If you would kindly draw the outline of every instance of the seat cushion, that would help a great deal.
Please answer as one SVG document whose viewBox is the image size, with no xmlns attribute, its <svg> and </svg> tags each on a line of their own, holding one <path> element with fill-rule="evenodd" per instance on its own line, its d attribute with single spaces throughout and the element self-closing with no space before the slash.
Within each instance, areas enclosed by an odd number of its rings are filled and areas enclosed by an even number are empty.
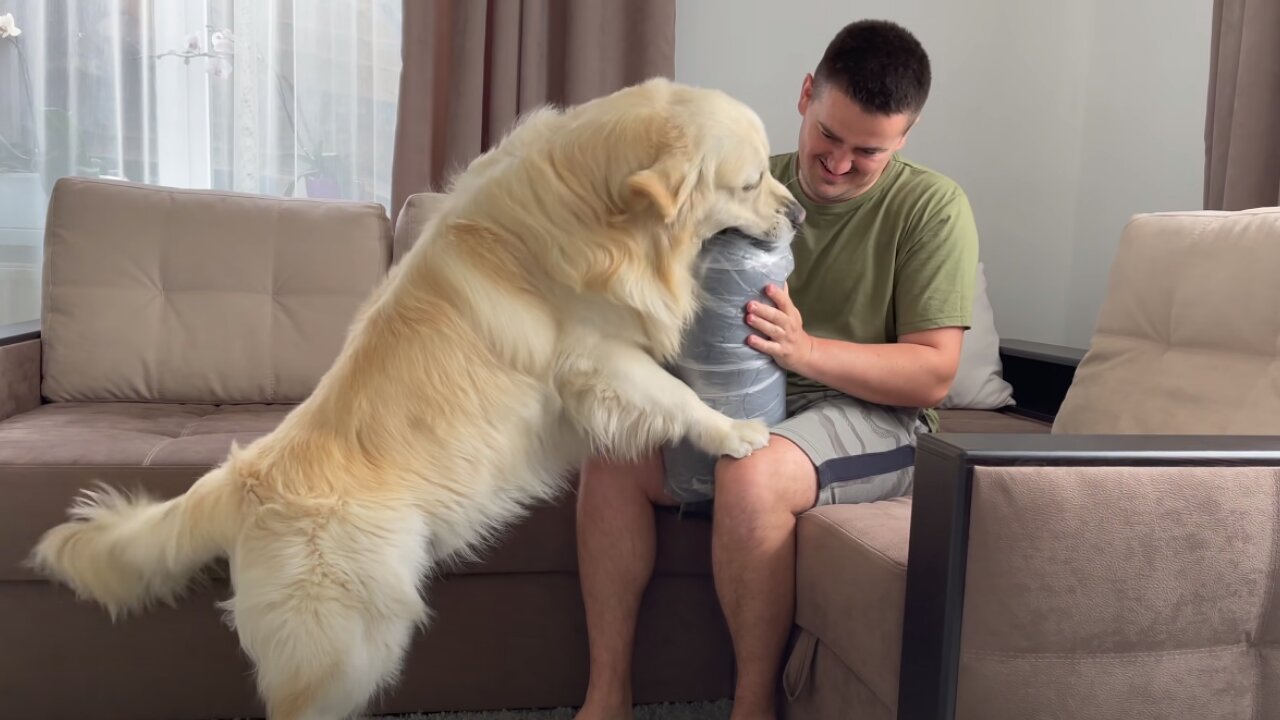
<svg viewBox="0 0 1280 720">
<path fill-rule="evenodd" d="M 141 489 L 159 499 L 178 495 L 225 457 L 233 440 L 244 445 L 274 429 L 293 405 L 187 405 L 136 403 L 55 403 L 0 421 L 0 581 L 34 577 L 21 563 L 42 532 L 65 518 L 66 507 L 79 492 L 98 480 L 127 489 Z M 453 572 L 485 574 L 550 572 L 575 573 L 577 568 L 574 507 L 575 495 L 569 491 L 554 503 L 538 506 L 478 561 L 451 568 Z M 659 541 L 655 572 L 664 575 L 710 575 L 710 520 L 661 509 L 657 514 Z"/>
<path fill-rule="evenodd" d="M 65 519 L 66 508 L 80 491 L 99 481 L 130 490 L 142 490 L 158 498 L 172 497 L 186 490 L 197 478 L 225 457 L 233 440 L 245 445 L 275 427 L 292 405 L 255 405 L 231 406 L 134 403 L 52 403 L 12 417 L 0 423 L 0 581 L 35 578 L 22 563 L 42 531 Z"/>
<path fill-rule="evenodd" d="M 811 633 L 834 653 L 866 686 L 886 708 L 896 708 L 911 506 L 911 498 L 897 498 L 873 503 L 823 506 L 801 514 L 797 531 L 796 622 L 804 632 Z"/>
<path fill-rule="evenodd" d="M 44 356 L 43 395 L 54 402 L 287 403 L 304 400 L 337 356 L 358 309 L 388 270 L 391 250 L 391 224 L 380 204 L 262 196 L 220 191 L 179 189 L 100 179 L 61 178 L 51 194 L 46 232 L 42 335 Z"/>
<path fill-rule="evenodd" d="M 225 457 L 233 440 L 245 445 L 274 428 L 294 405 L 207 405 L 140 403 L 51 403 L 0 422 L 0 466 L 159 466 L 174 465 L 212 467 Z"/>
</svg>

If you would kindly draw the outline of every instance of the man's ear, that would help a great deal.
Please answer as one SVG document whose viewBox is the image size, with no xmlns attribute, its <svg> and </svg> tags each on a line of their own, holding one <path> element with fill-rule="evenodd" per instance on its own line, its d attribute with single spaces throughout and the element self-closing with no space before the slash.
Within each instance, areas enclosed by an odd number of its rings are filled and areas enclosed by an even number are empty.
<svg viewBox="0 0 1280 720">
<path fill-rule="evenodd" d="M 899 150 L 904 147 L 912 130 L 914 129 L 919 122 L 921 114 L 917 114 L 908 125 L 897 145 L 897 149 Z"/>
<path fill-rule="evenodd" d="M 630 199 L 639 203 L 633 207 L 637 209 L 647 204 L 652 207 L 667 225 L 672 223 L 687 202 L 697 180 L 697 174 L 692 162 L 678 155 L 668 155 L 652 167 L 634 173 L 627 179 L 626 186 Z"/>
<path fill-rule="evenodd" d="M 800 95 L 797 102 L 797 108 L 801 116 L 804 116 L 807 112 L 808 107 L 813 98 L 814 88 L 814 76 L 810 73 L 806 73 L 805 77 L 803 78 Z"/>
</svg>

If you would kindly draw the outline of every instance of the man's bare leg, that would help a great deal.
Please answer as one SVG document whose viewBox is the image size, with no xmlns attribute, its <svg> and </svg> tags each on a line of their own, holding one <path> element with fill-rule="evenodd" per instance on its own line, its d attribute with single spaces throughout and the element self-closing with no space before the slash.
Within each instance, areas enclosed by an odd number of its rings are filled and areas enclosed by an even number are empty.
<svg viewBox="0 0 1280 720">
<path fill-rule="evenodd" d="M 776 689 L 786 643 L 794 617 L 795 537 L 796 515 L 813 506 L 817 497 L 816 470 L 806 454 L 790 441 L 773 435 L 768 447 L 740 460 L 722 458 L 717 465 L 712 549 L 715 584 L 732 638 L 738 671 L 732 720 L 776 719 Z"/>
<path fill-rule="evenodd" d="M 589 641 L 590 669 L 588 690 L 577 720 L 619 720 L 632 718 L 631 672 L 636 623 L 643 594 L 652 574 L 656 550 L 654 503 L 675 504 L 664 492 L 661 455 L 657 454 L 631 464 L 592 459 L 582 469 L 578 493 L 577 528 L 579 569 Z"/>
</svg>

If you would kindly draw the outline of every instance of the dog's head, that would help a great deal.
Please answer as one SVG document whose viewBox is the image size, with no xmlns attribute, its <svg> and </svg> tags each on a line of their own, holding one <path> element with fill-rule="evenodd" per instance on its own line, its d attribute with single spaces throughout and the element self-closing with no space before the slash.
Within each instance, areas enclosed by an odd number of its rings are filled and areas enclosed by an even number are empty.
<svg viewBox="0 0 1280 720">
<path fill-rule="evenodd" d="M 607 136 L 607 145 L 590 151 L 597 161 L 573 166 L 592 165 L 605 187 L 613 216 L 609 223 L 613 231 L 597 245 L 602 261 L 593 268 L 594 287 L 639 310 L 651 327 L 649 335 L 660 356 L 674 353 L 680 333 L 696 311 L 695 269 L 698 252 L 707 239 L 731 227 L 762 243 L 790 243 L 805 214 L 793 195 L 769 172 L 769 144 L 762 121 L 749 107 L 720 91 L 696 88 L 656 78 L 593 102 L 582 112 L 583 135 Z"/>
<path fill-rule="evenodd" d="M 749 107 L 720 91 L 695 88 L 659 77 L 566 109 L 543 109 L 526 115 L 494 149 L 472 162 L 452 191 L 467 200 L 456 203 L 452 212 L 492 228 L 494 238 L 511 238 L 518 247 L 509 256 L 525 258 L 549 278 L 577 293 L 591 293 L 637 312 L 646 328 L 650 349 L 662 357 L 675 353 L 682 331 L 697 310 L 696 260 L 704 241 L 730 227 L 765 243 L 789 243 L 803 219 L 803 211 L 790 192 L 769 173 L 769 143 L 761 120 Z"/>
<path fill-rule="evenodd" d="M 803 220 L 805 212 L 790 191 L 769 172 L 769 143 L 761 118 L 745 104 L 720 91 L 690 87 L 656 79 L 638 87 L 640 97 L 646 90 L 657 111 L 642 115 L 655 125 L 647 133 L 654 164 L 629 174 L 625 180 L 630 212 L 634 214 L 649 211 L 676 241 L 699 243 L 725 229 L 734 228 L 749 236 L 771 243 L 789 243 Z"/>
</svg>

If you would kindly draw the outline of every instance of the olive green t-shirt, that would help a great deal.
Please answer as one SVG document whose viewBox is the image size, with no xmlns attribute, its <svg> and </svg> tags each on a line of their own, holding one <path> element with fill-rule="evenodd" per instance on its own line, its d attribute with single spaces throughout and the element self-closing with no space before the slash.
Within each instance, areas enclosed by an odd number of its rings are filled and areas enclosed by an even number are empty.
<svg viewBox="0 0 1280 720">
<path fill-rule="evenodd" d="M 902 334 L 948 326 L 970 326 L 978 255 L 978 235 L 969 201 L 960 186 L 946 176 L 895 155 L 871 189 L 841 204 L 814 204 L 798 186 L 795 152 L 771 157 L 771 171 L 779 181 L 788 186 L 807 212 L 803 227 L 793 242 L 795 268 L 788 280 L 790 296 L 802 315 L 805 331 L 811 335 L 859 343 L 892 343 Z M 828 388 L 814 381 L 789 372 L 788 395 Z M 933 412 L 928 412 L 929 425 L 935 425 Z"/>
</svg>

